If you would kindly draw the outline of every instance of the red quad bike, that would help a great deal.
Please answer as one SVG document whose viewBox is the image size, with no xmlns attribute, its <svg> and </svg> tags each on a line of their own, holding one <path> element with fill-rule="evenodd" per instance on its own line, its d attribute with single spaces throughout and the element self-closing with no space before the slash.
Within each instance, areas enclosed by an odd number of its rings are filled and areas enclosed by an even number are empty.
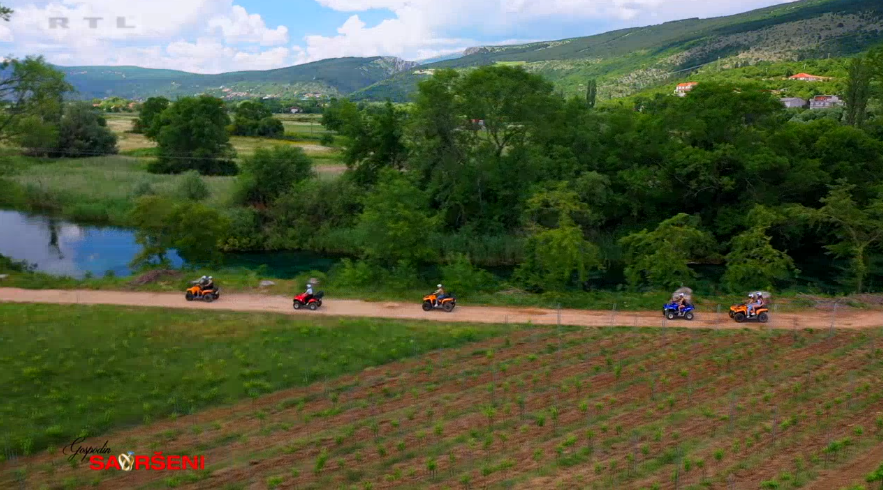
<svg viewBox="0 0 883 490">
<path fill-rule="evenodd" d="M 318 308 L 322 306 L 322 300 L 324 293 L 320 291 L 312 295 L 305 293 L 303 293 L 293 298 L 293 307 L 295 310 L 299 310 L 304 307 L 306 307 L 313 311 L 317 310 Z"/>
</svg>

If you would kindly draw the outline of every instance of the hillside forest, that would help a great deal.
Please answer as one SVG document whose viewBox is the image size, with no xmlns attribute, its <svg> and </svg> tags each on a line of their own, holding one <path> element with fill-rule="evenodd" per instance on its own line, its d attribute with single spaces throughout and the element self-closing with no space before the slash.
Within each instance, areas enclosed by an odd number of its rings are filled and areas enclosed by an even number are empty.
<svg viewBox="0 0 883 490">
<path fill-rule="evenodd" d="M 461 293 L 514 288 L 535 292 L 572 292 L 595 289 L 653 290 L 684 285 L 715 292 L 755 289 L 862 292 L 880 289 L 883 272 L 883 113 L 880 109 L 883 49 L 850 60 L 842 93 L 847 108 L 824 111 L 786 110 L 776 96 L 756 82 L 707 81 L 682 98 L 660 93 L 596 107 L 592 95 L 564 99 L 545 78 L 513 66 L 486 66 L 466 73 L 442 69 L 421 83 L 413 105 L 359 104 L 340 98 L 325 108 L 321 123 L 336 133 L 348 171 L 331 179 L 317 176 L 310 159 L 299 147 L 279 145 L 238 159 L 229 142 L 230 134 L 275 135 L 271 109 L 251 101 L 234 108 L 211 96 L 145 101 L 135 128 L 157 143 L 156 160 L 147 167 L 154 173 L 188 173 L 189 199 L 177 200 L 142 190 L 128 218 L 145 250 L 137 264 L 155 266 L 172 247 L 194 262 L 221 261 L 225 251 L 308 250 L 350 256 L 334 272 L 337 282 L 368 289 L 391 283 L 418 286 L 440 278 Z M 234 190 L 223 207 L 201 205 L 205 185 L 199 175 L 235 175 Z M 29 192 L 3 180 L 9 195 Z M 98 114 L 92 126 L 103 127 Z"/>
</svg>

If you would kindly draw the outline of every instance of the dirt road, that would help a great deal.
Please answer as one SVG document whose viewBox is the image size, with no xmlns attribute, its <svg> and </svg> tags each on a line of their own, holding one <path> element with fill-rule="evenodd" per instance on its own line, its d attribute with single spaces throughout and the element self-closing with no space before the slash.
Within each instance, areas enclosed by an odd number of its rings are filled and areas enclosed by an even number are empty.
<svg viewBox="0 0 883 490">
<path fill-rule="evenodd" d="M 423 312 L 418 303 L 384 302 L 369 302 L 328 298 L 319 311 L 294 311 L 290 297 L 253 294 L 223 294 L 219 300 L 210 304 L 197 301 L 187 302 L 181 293 L 163 293 L 74 290 L 31 290 L 11 288 L 0 288 L 0 301 L 72 304 L 95 304 L 179 308 L 272 312 L 305 316 L 316 315 L 409 319 L 477 323 L 512 323 L 557 324 L 559 314 L 557 310 L 496 307 L 460 306 L 452 314 L 441 311 Z M 684 328 L 759 328 L 759 323 L 736 324 L 724 313 L 698 313 L 692 323 L 683 320 L 664 322 L 661 311 L 626 312 L 577 310 L 561 309 L 560 324 L 578 326 L 629 326 L 660 327 L 665 325 Z M 883 311 L 838 311 L 835 318 L 830 312 L 811 311 L 796 313 L 772 314 L 768 328 L 829 328 L 834 317 L 836 328 L 870 328 L 883 326 Z"/>
</svg>

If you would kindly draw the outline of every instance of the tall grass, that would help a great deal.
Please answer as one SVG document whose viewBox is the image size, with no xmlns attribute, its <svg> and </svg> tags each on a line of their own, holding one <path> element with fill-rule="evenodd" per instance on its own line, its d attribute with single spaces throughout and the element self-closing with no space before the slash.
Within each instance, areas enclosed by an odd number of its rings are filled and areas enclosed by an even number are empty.
<svg viewBox="0 0 883 490">
<path fill-rule="evenodd" d="M 0 304 L 0 331 L 8 348 L 0 358 L 0 388 L 5 395 L 0 400 L 0 443 L 17 454 L 36 451 L 51 445 L 65 445 L 78 436 L 93 436 L 124 425 L 141 423 L 176 413 L 181 414 L 348 373 L 441 348 L 452 347 L 502 334 L 507 327 L 484 324 L 480 329 L 466 325 L 358 319 L 338 319 L 322 317 L 296 318 L 284 315 L 204 311 L 200 312 L 102 306 Z"/>
<path fill-rule="evenodd" d="M 174 197 L 177 188 L 185 177 L 180 175 L 158 175 L 146 173 L 145 162 L 121 156 L 108 156 L 83 159 L 46 160 L 26 158 L 15 158 L 4 178 L 19 186 L 20 202 L 0 204 L 27 210 L 59 214 L 77 221 L 124 226 L 127 222 L 127 214 L 139 193 L 148 190 L 159 195 Z M 206 202 L 213 206 L 225 206 L 235 181 L 232 177 L 202 177 L 211 192 Z"/>
</svg>

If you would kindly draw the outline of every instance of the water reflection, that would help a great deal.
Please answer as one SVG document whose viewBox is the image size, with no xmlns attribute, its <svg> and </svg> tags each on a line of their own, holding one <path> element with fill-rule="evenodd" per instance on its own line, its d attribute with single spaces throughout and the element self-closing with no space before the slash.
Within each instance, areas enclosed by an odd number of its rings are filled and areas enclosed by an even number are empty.
<svg viewBox="0 0 883 490">
<path fill-rule="evenodd" d="M 128 263 L 141 247 L 135 243 L 134 233 L 127 230 L 112 228 L 85 227 L 45 217 L 27 215 L 17 212 L 0 210 L 0 254 L 16 259 L 36 264 L 38 270 L 57 275 L 82 277 L 89 273 L 99 276 L 111 271 L 118 276 L 131 274 Z M 173 251 L 168 256 L 174 266 L 181 266 L 183 262 Z"/>
</svg>

